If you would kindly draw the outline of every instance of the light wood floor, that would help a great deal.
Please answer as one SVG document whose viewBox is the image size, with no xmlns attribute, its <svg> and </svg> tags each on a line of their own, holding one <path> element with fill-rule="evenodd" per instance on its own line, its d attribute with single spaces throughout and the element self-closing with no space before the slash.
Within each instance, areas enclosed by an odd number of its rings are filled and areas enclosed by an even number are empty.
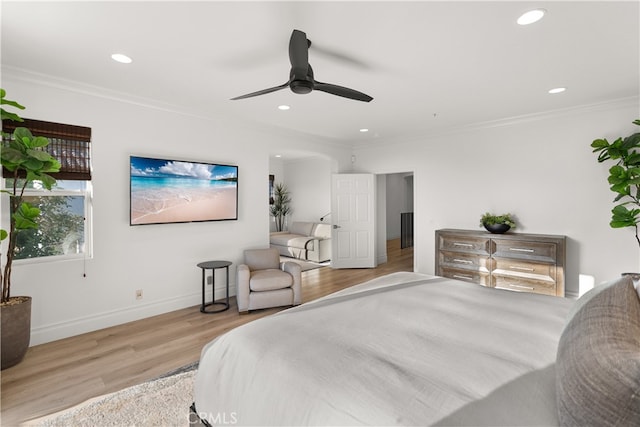
<svg viewBox="0 0 640 427">
<path fill-rule="evenodd" d="M 239 316 L 233 297 L 228 311 L 212 315 L 202 314 L 196 306 L 109 328 L 37 346 L 31 347 L 22 363 L 1 372 L 1 413 L 0 426 L 16 426 L 21 422 L 56 412 L 97 396 L 147 381 L 167 372 L 198 360 L 203 346 L 217 336 L 240 325 L 274 313 L 282 309 L 266 309 Z M 413 271 L 413 248 L 400 249 L 400 240 L 389 240 L 387 253 L 388 261 L 374 269 L 346 269 L 336 270 L 326 267 L 303 272 L 303 303 L 385 274 L 398 271 Z"/>
</svg>

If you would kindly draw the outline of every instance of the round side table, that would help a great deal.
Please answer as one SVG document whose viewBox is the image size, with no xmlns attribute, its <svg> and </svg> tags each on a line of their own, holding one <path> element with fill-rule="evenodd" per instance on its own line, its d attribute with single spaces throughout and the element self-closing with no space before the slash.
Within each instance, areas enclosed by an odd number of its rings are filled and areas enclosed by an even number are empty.
<svg viewBox="0 0 640 427">
<path fill-rule="evenodd" d="M 202 304 L 200 310 L 200 312 L 209 314 L 218 313 L 229 309 L 229 266 L 233 263 L 228 261 L 217 260 L 215 261 L 209 261 L 198 263 L 197 266 L 202 269 Z M 226 302 L 215 302 L 215 270 L 221 268 L 226 268 Z M 213 294 L 211 302 L 205 304 L 206 270 L 212 270 L 212 288 Z M 215 305 L 221 305 L 221 308 L 208 310 L 206 308 Z"/>
</svg>

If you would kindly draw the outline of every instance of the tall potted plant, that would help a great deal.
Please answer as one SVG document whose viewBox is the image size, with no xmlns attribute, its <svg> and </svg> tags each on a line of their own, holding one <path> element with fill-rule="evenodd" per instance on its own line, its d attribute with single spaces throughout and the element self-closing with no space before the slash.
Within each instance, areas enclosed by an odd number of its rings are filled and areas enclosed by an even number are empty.
<svg viewBox="0 0 640 427">
<path fill-rule="evenodd" d="M 270 207 L 270 213 L 275 219 L 276 231 L 283 231 L 285 223 L 286 217 L 291 211 L 290 203 L 291 201 L 287 187 L 282 183 L 276 183 L 274 186 L 274 203 Z"/>
<path fill-rule="evenodd" d="M 640 247 L 640 238 L 638 232 L 638 224 L 640 220 L 640 132 L 624 137 L 620 137 L 610 143 L 605 139 L 596 139 L 591 144 L 594 153 L 598 153 L 598 162 L 612 161 L 614 163 L 609 170 L 608 182 L 611 186 L 610 188 L 616 195 L 614 201 L 615 205 L 612 210 L 611 227 L 616 228 L 633 227 L 635 231 L 635 239 Z M 633 123 L 640 126 L 640 119 L 636 119 Z"/>
<path fill-rule="evenodd" d="M 10 367 L 20 362 L 28 350 L 30 338 L 31 296 L 11 296 L 11 285 L 12 265 L 16 251 L 17 237 L 21 230 L 38 229 L 37 219 L 41 211 L 24 200 L 24 190 L 35 181 L 41 182 L 44 188 L 50 190 L 56 180 L 47 173 L 60 171 L 60 163 L 43 149 L 49 144 L 48 138 L 34 136 L 27 128 L 17 127 L 11 136 L 2 132 L 2 144 L 0 144 L 0 160 L 5 172 L 3 178 L 8 182 L 8 188 L 1 191 L 9 197 L 9 230 L 0 229 L 0 242 L 8 238 L 6 249 L 6 260 L 4 266 L 0 266 L 0 281 L 2 285 L 2 293 L 0 301 L 1 326 L 1 370 Z M 25 108 L 15 101 L 5 99 L 6 91 L 0 88 L 1 118 L 20 122 L 24 121 L 16 113 L 4 110 L 5 105 L 21 110 Z"/>
</svg>

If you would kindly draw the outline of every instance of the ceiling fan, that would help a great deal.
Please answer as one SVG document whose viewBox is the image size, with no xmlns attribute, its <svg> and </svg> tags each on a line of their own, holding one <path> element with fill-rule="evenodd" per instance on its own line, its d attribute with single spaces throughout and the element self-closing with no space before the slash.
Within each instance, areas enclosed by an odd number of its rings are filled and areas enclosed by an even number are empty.
<svg viewBox="0 0 640 427">
<path fill-rule="evenodd" d="M 248 98 L 266 94 L 280 90 L 289 87 L 294 93 L 301 94 L 306 94 L 314 90 L 320 91 L 339 96 L 355 100 L 366 102 L 370 102 L 373 98 L 361 92 L 348 88 L 328 83 L 320 82 L 314 79 L 313 71 L 308 61 L 308 50 L 311 44 L 304 32 L 297 30 L 293 30 L 290 41 L 289 48 L 289 56 L 291 65 L 290 76 L 288 81 L 282 85 L 239 96 L 230 100 L 236 100 Z"/>
</svg>

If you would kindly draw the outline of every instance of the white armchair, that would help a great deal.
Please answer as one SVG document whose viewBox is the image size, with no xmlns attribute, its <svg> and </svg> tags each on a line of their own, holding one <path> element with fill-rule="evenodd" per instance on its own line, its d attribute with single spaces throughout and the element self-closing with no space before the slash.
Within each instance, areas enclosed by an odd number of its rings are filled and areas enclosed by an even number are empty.
<svg viewBox="0 0 640 427">
<path fill-rule="evenodd" d="M 296 262 L 280 262 L 279 250 L 272 248 L 268 249 L 253 249 L 244 251 L 244 264 L 240 264 L 237 268 L 237 302 L 239 312 L 247 312 L 251 310 L 273 307 L 302 304 L 301 287 L 301 267 Z"/>
</svg>

